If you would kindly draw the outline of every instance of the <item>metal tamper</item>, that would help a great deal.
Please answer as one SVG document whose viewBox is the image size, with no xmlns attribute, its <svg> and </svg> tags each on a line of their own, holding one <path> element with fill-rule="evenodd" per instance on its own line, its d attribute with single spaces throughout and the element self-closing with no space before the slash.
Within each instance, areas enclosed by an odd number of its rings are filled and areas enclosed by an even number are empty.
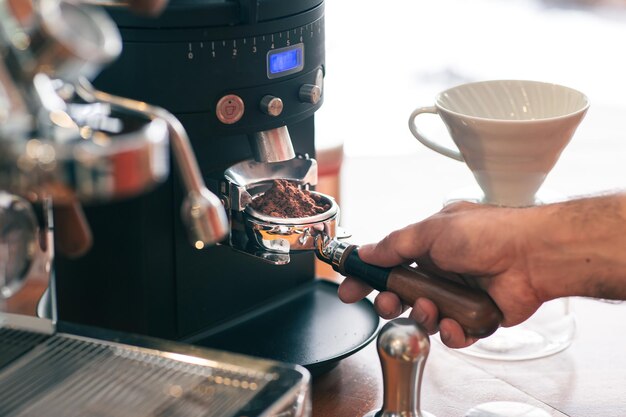
<svg viewBox="0 0 626 417">
<path fill-rule="evenodd" d="M 428 334 L 414 320 L 406 318 L 400 318 L 391 321 L 384 325 L 377 338 L 377 348 L 382 368 L 384 388 L 384 396 L 382 409 L 369 412 L 365 417 L 435 417 L 431 414 L 420 410 L 420 397 L 421 381 L 425 363 L 429 353 L 430 345 Z"/>
</svg>

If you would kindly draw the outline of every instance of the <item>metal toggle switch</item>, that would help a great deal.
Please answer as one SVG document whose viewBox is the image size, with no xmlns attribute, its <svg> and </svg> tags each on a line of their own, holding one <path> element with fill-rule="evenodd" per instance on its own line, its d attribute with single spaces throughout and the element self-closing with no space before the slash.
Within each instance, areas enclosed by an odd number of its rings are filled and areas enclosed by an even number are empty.
<svg viewBox="0 0 626 417">
<path fill-rule="evenodd" d="M 414 320 L 406 318 L 400 318 L 388 322 L 381 330 L 377 339 L 377 348 L 382 368 L 384 388 L 384 396 L 382 410 L 368 412 L 365 417 L 435 417 L 431 414 L 420 410 L 420 399 L 421 381 L 425 363 L 429 353 L 430 345 L 428 334 Z"/>
</svg>

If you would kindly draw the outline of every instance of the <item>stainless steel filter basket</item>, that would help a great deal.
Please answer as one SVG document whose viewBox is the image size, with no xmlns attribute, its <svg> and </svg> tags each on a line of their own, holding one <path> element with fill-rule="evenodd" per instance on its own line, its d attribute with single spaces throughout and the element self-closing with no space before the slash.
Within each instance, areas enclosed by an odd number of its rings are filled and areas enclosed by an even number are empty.
<svg viewBox="0 0 626 417">
<path fill-rule="evenodd" d="M 330 208 L 325 212 L 312 216 L 296 218 L 284 218 L 265 215 L 248 205 L 244 210 L 245 226 L 249 237 L 260 247 L 271 252 L 286 253 L 292 251 L 313 250 L 317 247 L 316 243 L 320 237 L 324 239 L 335 239 L 338 235 L 339 207 L 333 198 L 327 195 L 312 191 L 311 193 L 320 196 L 323 202 L 329 204 Z"/>
</svg>

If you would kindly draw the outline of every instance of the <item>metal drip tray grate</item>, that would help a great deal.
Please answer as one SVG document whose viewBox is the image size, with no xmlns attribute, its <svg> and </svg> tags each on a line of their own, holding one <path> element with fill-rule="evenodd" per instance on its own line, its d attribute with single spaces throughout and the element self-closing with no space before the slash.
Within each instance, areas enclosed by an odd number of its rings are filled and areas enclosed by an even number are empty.
<svg viewBox="0 0 626 417">
<path fill-rule="evenodd" d="M 15 329 L 7 328 L 0 328 L 0 369 L 7 365 L 33 348 L 49 337 L 48 335 Z"/>
<path fill-rule="evenodd" d="M 273 406 L 274 410 L 270 415 L 300 416 L 309 378 L 294 378 L 293 369 L 250 358 L 241 356 L 244 366 L 221 360 L 227 358 L 238 360 L 238 356 L 216 351 L 203 356 L 195 356 L 104 341 L 67 334 L 43 335 L 30 332 L 31 339 L 26 335 L 12 336 L 12 340 L 34 340 L 37 345 L 0 371 L 0 415 L 8 417 L 27 416 L 50 416 L 137 417 L 141 416 L 222 417 L 265 415 L 268 407 Z M 215 359 L 210 359 L 211 353 L 215 354 Z"/>
</svg>

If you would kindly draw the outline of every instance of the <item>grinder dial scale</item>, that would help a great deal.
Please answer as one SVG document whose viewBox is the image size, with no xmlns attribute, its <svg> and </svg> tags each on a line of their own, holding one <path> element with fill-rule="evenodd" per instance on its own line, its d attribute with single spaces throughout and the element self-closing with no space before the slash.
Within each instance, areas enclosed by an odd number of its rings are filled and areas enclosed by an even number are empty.
<svg viewBox="0 0 626 417">
<path fill-rule="evenodd" d="M 335 285 L 315 279 L 313 253 L 292 254 L 289 264 L 279 266 L 238 250 L 231 237 L 214 248 L 190 245 L 178 212 L 184 193 L 174 168 L 172 177 L 149 194 L 103 206 L 85 207 L 85 214 L 97 239 L 89 252 L 77 259 L 60 256 L 55 261 L 56 303 L 60 320 L 143 334 L 306 365 L 311 371 L 322 371 L 371 341 L 378 327 L 378 318 L 369 301 L 344 306 L 337 298 Z M 230 217 L 233 236 L 239 226 L 240 206 L 245 204 L 246 193 L 225 172 L 234 167 L 252 166 L 252 182 L 284 177 L 306 186 L 316 186 L 317 166 L 314 158 L 314 112 L 321 106 L 323 97 L 324 51 L 323 1 L 318 0 L 284 1 L 227 1 L 173 0 L 159 18 L 141 18 L 116 5 L 105 7 L 119 27 L 124 44 L 122 56 L 93 82 L 97 87 L 111 93 L 156 104 L 169 110 L 182 122 L 188 134 L 206 184 L 221 199 Z"/>
</svg>

